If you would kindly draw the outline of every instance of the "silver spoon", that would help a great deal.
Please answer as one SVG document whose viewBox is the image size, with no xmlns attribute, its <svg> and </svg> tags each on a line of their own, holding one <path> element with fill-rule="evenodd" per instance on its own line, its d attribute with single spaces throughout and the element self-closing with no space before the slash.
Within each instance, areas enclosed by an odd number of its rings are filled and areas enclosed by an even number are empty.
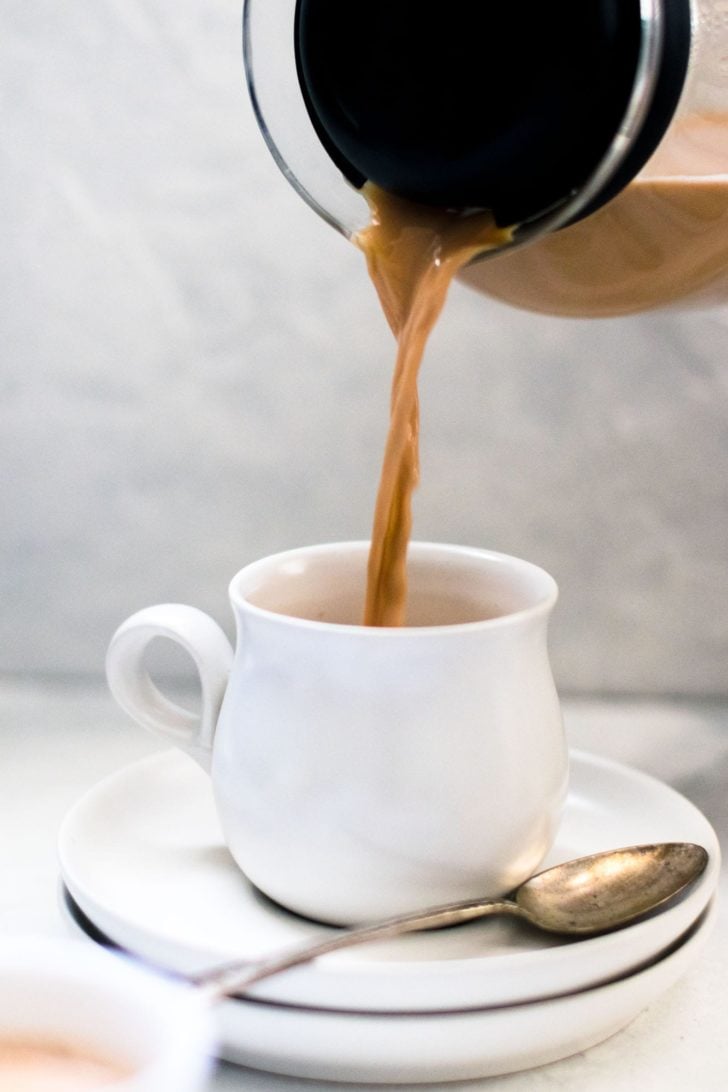
<svg viewBox="0 0 728 1092">
<path fill-rule="evenodd" d="M 230 963 L 206 972 L 191 980 L 212 999 L 243 993 L 257 982 L 330 953 L 367 942 L 399 936 L 414 931 L 438 929 L 496 914 L 505 914 L 523 918 L 533 926 L 551 933 L 587 936 L 623 927 L 669 900 L 696 880 L 709 862 L 705 848 L 691 843 L 658 843 L 602 852 L 557 865 L 530 878 L 518 887 L 510 898 L 479 898 L 433 907 L 341 932 L 328 939 L 294 949 L 253 964 Z"/>
</svg>

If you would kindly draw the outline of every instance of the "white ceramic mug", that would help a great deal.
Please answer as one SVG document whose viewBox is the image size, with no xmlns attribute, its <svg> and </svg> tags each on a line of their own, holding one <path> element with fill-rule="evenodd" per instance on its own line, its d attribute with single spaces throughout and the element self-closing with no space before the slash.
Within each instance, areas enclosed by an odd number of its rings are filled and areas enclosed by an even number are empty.
<svg viewBox="0 0 728 1092">
<path fill-rule="evenodd" d="M 553 842 L 567 785 L 567 756 L 560 710 L 547 653 L 547 621 L 558 594 L 554 580 L 538 566 L 508 556 L 465 547 L 412 543 L 409 552 L 408 626 L 399 629 L 361 626 L 368 544 L 344 543 L 291 550 L 248 565 L 230 583 L 230 596 L 238 630 L 235 655 L 218 624 L 197 609 L 175 603 L 150 607 L 129 618 L 114 635 L 107 656 L 107 677 L 116 700 L 139 723 L 173 741 L 209 770 L 225 839 L 241 870 L 267 895 L 292 910 L 323 921 L 351 924 L 437 902 L 507 892 L 536 870 Z M 151 638 L 168 637 L 185 647 L 197 665 L 203 691 L 199 717 L 171 703 L 153 684 L 144 665 L 144 652 Z"/>
</svg>

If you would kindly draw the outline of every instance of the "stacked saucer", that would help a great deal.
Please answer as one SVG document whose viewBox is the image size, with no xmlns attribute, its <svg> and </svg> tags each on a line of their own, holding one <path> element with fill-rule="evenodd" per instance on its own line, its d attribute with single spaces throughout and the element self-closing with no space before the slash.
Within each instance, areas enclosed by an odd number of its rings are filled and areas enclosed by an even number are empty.
<svg viewBox="0 0 728 1092">
<path fill-rule="evenodd" d="M 412 935 L 337 953 L 257 984 L 245 998 L 220 1003 L 221 1054 L 227 1059 L 277 1073 L 329 1080 L 390 1083 L 457 1080 L 496 1075 L 551 1062 L 596 1044 L 623 1027 L 692 965 L 711 931 L 720 860 L 716 833 L 698 810 L 675 791 L 645 774 L 577 751 L 572 753 L 570 790 L 557 841 L 543 867 L 600 850 L 657 841 L 691 841 L 705 846 L 711 859 L 699 881 L 666 908 L 620 931 L 584 940 L 547 936 L 510 919 L 488 919 L 453 929 Z M 190 760 L 177 752 L 163 752 L 112 775 L 86 794 L 67 815 L 59 837 L 65 907 L 75 928 L 92 939 L 118 946 L 161 969 L 189 975 L 234 960 L 256 961 L 272 953 L 331 935 L 332 929 L 300 918 L 265 899 L 241 874 L 224 847 L 208 780 Z"/>
</svg>

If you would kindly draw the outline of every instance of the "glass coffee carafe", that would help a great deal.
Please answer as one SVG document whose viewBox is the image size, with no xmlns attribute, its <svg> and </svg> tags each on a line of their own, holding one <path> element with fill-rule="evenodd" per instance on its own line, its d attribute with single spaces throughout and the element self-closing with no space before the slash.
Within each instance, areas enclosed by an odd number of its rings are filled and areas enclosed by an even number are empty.
<svg viewBox="0 0 728 1092">
<path fill-rule="evenodd" d="M 661 306 L 719 303 L 728 299 L 728 0 L 572 0 L 524 7 L 452 0 L 448 5 L 415 5 L 404 0 L 371 0 L 363 9 L 334 0 L 245 0 L 244 55 L 249 86 L 259 125 L 280 167 L 308 204 L 348 237 L 366 226 L 369 209 L 360 191 L 369 182 L 412 201 L 462 211 L 490 209 L 499 225 L 513 228 L 510 242 L 470 264 L 460 278 L 488 295 L 531 310 L 574 316 L 619 315 Z"/>
</svg>

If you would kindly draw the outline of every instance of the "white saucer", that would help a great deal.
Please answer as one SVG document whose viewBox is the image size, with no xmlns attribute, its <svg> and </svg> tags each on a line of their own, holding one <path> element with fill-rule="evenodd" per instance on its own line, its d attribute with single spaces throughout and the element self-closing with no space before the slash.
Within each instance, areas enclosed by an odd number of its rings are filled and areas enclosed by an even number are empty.
<svg viewBox="0 0 728 1092">
<path fill-rule="evenodd" d="M 548 1064 L 595 1046 L 624 1027 L 680 977 L 693 964 L 704 947 L 717 917 L 717 907 L 713 899 L 696 923 L 663 956 L 644 969 L 606 985 L 538 1002 L 462 1012 L 406 1014 L 356 1013 L 280 1005 L 273 1002 L 233 999 L 217 1006 L 219 1053 L 225 1060 L 274 1073 L 318 1080 L 388 1083 L 439 1082 L 491 1077 Z M 85 936 L 84 927 L 73 915 L 73 908 L 65 905 L 67 920 L 75 932 Z"/>
<path fill-rule="evenodd" d="M 259 1002 L 227 1002 L 221 1012 L 222 1056 L 228 1060 L 272 1072 L 321 1080 L 388 1083 L 464 1080 L 505 1074 L 554 1062 L 591 1047 L 619 1031 L 670 986 L 695 962 L 709 936 L 718 913 L 712 903 L 681 945 L 647 969 L 604 986 L 545 1001 L 465 1012 L 390 1015 L 324 1012 Z"/>
<path fill-rule="evenodd" d="M 473 1009 L 552 997 L 615 979 L 650 962 L 687 930 L 706 906 L 717 884 L 720 852 L 714 831 L 699 811 L 676 791 L 641 773 L 594 756 L 573 753 L 569 796 L 556 845 L 547 864 L 608 848 L 654 841 L 691 841 L 704 845 L 711 857 L 706 872 L 683 897 L 662 912 L 618 932 L 573 942 L 533 931 L 507 919 L 492 919 L 455 929 L 414 935 L 339 953 L 257 985 L 250 997 L 313 1007 L 372 1012 L 429 1012 Z M 105 779 L 76 804 L 63 822 L 59 843 L 62 879 L 84 915 L 113 942 L 158 967 L 188 975 L 236 958 L 254 960 L 281 948 L 330 934 L 332 929 L 301 919 L 274 905 L 252 887 L 236 867 L 223 844 L 208 779 L 186 756 L 173 751 L 152 756 Z"/>
</svg>

